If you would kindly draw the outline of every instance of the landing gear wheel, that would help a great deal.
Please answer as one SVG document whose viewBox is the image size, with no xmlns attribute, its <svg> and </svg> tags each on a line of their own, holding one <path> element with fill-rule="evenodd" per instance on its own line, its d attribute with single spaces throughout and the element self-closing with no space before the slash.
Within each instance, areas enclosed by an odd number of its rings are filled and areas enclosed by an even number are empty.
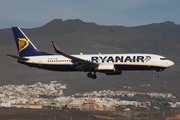
<svg viewBox="0 0 180 120">
<path fill-rule="evenodd" d="M 155 77 L 158 77 L 160 75 L 157 73 L 155 73 Z"/>
<path fill-rule="evenodd" d="M 92 77 L 92 79 L 96 79 L 97 78 L 96 74 L 93 74 Z"/>
<path fill-rule="evenodd" d="M 87 76 L 87 77 L 92 78 L 93 74 L 92 76 L 92 73 L 88 73 Z"/>
<path fill-rule="evenodd" d="M 98 78 L 96 77 L 98 76 L 94 73 L 93 75 L 90 71 L 87 75 L 87 77 L 94 79 Z"/>
</svg>

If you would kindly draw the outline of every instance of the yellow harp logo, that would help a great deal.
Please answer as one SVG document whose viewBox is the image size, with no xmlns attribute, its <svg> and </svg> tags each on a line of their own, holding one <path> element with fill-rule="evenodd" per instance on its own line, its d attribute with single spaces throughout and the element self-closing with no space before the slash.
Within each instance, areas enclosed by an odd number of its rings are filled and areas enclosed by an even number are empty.
<svg viewBox="0 0 180 120">
<path fill-rule="evenodd" d="M 18 38 L 19 52 L 20 52 L 27 48 L 29 44 L 29 41 L 25 38 Z"/>
</svg>

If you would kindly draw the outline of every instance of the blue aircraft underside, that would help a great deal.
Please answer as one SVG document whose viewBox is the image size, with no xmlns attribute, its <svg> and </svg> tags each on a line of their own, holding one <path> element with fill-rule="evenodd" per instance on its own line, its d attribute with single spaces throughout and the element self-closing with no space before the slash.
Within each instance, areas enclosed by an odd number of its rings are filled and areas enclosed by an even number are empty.
<svg viewBox="0 0 180 120">
<path fill-rule="evenodd" d="M 151 70 L 162 71 L 166 68 L 163 67 L 155 66 L 147 66 L 133 65 L 117 65 L 115 66 L 116 70 Z"/>
</svg>

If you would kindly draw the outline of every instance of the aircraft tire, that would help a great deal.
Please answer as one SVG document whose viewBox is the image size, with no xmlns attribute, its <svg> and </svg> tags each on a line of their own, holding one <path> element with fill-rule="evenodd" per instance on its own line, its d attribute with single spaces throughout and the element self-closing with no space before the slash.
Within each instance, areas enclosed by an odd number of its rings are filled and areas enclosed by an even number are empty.
<svg viewBox="0 0 180 120">
<path fill-rule="evenodd" d="M 96 79 L 97 78 L 96 74 L 93 74 L 92 77 L 92 79 Z"/>
<path fill-rule="evenodd" d="M 87 77 L 92 78 L 93 74 L 92 76 L 92 73 L 88 73 L 87 76 Z"/>
</svg>

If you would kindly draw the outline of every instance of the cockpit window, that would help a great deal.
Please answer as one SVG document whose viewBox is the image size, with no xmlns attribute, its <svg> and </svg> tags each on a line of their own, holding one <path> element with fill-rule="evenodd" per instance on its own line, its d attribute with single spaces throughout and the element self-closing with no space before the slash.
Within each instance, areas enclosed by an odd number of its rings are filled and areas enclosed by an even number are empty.
<svg viewBox="0 0 180 120">
<path fill-rule="evenodd" d="M 159 58 L 162 60 L 167 60 L 167 58 Z"/>
</svg>

